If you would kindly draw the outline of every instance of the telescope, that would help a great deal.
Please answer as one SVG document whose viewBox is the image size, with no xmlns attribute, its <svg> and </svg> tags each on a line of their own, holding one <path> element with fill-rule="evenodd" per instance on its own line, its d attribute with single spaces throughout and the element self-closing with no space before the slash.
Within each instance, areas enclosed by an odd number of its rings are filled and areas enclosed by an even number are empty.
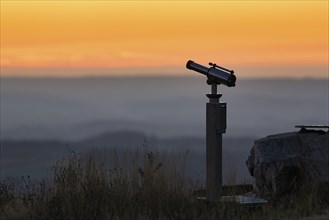
<svg viewBox="0 0 329 220">
<path fill-rule="evenodd" d="M 186 64 L 186 68 L 198 72 L 207 76 L 209 81 L 208 84 L 213 84 L 213 83 L 217 84 L 221 84 L 225 85 L 229 87 L 235 87 L 236 77 L 233 70 L 230 70 L 210 62 L 209 64 L 211 67 L 209 68 L 199 64 L 191 60 L 189 60 Z"/>
<path fill-rule="evenodd" d="M 206 105 L 206 200 L 212 202 L 219 201 L 222 193 L 222 134 L 226 133 L 227 114 L 227 106 L 225 102 L 220 102 L 221 94 L 217 92 L 217 86 L 221 84 L 231 87 L 235 87 L 236 77 L 233 71 L 217 65 L 213 63 L 209 63 L 210 67 L 203 66 L 190 60 L 186 64 L 186 68 L 198 72 L 207 76 L 207 84 L 211 86 L 211 93 L 207 94 L 209 101 Z"/>
</svg>

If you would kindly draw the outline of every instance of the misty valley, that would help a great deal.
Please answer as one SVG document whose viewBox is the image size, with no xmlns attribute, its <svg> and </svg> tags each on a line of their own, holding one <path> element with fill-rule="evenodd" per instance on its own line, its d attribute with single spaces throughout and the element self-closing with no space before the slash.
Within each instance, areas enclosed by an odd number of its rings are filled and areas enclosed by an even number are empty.
<svg viewBox="0 0 329 220">
<path fill-rule="evenodd" d="M 72 78 L 68 79 L 26 78 L 1 78 L 1 178 L 29 175 L 36 178 L 49 175 L 51 169 L 57 161 L 67 156 L 70 150 L 82 155 L 93 150 L 107 167 L 113 166 L 113 152 L 122 157 L 135 151 L 144 152 L 146 144 L 149 151 L 165 155 L 170 158 L 175 158 L 187 177 L 204 183 L 205 175 L 205 107 L 210 89 L 203 78 L 166 77 L 110 78 Z M 233 172 L 239 182 L 251 181 L 245 163 L 254 140 L 272 134 L 293 131 L 296 124 L 325 124 L 328 120 L 328 86 L 326 80 L 304 79 L 246 79 L 238 81 L 235 88 L 219 87 L 219 91 L 223 94 L 221 101 L 227 102 L 227 130 L 223 137 L 223 173 L 224 183 L 228 178 Z"/>
<path fill-rule="evenodd" d="M 132 161 L 135 153 L 141 154 L 151 152 L 160 156 L 159 161 L 166 166 L 171 165 L 174 160 L 181 172 L 185 172 L 186 177 L 192 181 L 197 181 L 204 184 L 205 178 L 205 139 L 192 137 L 162 138 L 158 138 L 154 136 L 146 137 L 143 133 L 127 131 L 121 132 L 105 133 L 101 135 L 78 141 L 34 140 L 27 141 L 1 140 L 1 178 L 16 177 L 27 175 L 34 179 L 49 178 L 51 169 L 55 166 L 56 162 L 68 157 L 69 152 L 72 151 L 79 155 L 84 159 L 91 153 L 97 158 L 99 162 L 109 169 L 115 167 L 115 157 L 121 162 L 120 167 L 127 168 Z M 253 140 L 249 138 L 228 138 L 224 140 L 223 158 L 224 182 L 230 178 L 230 173 L 234 172 L 239 183 L 246 182 L 250 182 L 250 178 L 248 172 L 245 161 L 248 156 Z"/>
</svg>

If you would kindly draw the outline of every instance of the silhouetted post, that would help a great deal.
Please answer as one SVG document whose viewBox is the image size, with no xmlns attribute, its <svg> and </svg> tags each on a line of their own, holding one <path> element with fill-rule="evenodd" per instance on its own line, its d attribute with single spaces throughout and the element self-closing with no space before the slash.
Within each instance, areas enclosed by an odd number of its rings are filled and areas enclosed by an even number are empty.
<svg viewBox="0 0 329 220">
<path fill-rule="evenodd" d="M 219 200 L 221 194 L 222 184 L 222 134 L 225 133 L 226 125 L 226 103 L 220 103 L 219 100 L 222 95 L 217 93 L 217 84 L 212 82 L 211 87 L 211 94 L 207 94 L 209 101 L 206 105 L 206 197 L 207 201 L 214 202 Z"/>
<path fill-rule="evenodd" d="M 191 70 L 198 72 L 207 76 L 207 84 L 211 86 L 211 93 L 206 95 L 209 99 L 209 101 L 206 105 L 206 201 L 213 202 L 219 201 L 221 195 L 222 183 L 222 135 L 226 130 L 226 103 L 220 103 L 219 100 L 222 95 L 217 93 L 217 85 L 225 85 L 229 87 L 235 87 L 236 78 L 233 71 L 217 65 L 213 63 L 208 64 L 212 67 L 208 68 L 191 60 L 186 63 L 186 67 Z"/>
</svg>

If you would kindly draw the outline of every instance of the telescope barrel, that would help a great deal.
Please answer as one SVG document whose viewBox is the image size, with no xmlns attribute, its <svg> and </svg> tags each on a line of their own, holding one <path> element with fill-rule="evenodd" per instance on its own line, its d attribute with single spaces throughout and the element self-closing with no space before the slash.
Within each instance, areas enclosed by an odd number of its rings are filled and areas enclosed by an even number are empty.
<svg viewBox="0 0 329 220">
<path fill-rule="evenodd" d="M 205 75 L 208 75 L 208 70 L 210 69 L 206 67 L 194 62 L 195 61 L 189 60 L 186 65 L 186 68 L 192 70 L 196 71 L 197 72 L 201 73 Z"/>
<path fill-rule="evenodd" d="M 221 69 L 216 69 L 215 67 L 211 67 L 208 72 L 208 77 L 216 79 L 217 82 L 221 84 L 223 84 L 229 87 L 231 87 L 235 86 L 236 79 L 235 75 L 232 74 L 225 71 L 219 70 Z"/>
<path fill-rule="evenodd" d="M 208 68 L 195 62 L 191 60 L 189 60 L 186 65 L 187 69 L 193 70 L 202 74 L 206 75 L 207 77 L 215 80 L 217 84 L 223 84 L 229 87 L 235 87 L 236 77 L 233 73 L 233 71 L 223 68 L 222 69 L 218 69 L 214 66 Z"/>
</svg>

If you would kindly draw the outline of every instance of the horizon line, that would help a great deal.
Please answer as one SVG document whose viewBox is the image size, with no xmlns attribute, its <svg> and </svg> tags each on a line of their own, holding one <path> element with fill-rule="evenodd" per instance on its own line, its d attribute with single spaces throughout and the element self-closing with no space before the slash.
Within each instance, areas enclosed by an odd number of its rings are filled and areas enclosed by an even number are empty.
<svg viewBox="0 0 329 220">
<path fill-rule="evenodd" d="M 3 76 L 2 77 L 0 73 L 0 79 L 9 80 L 7 79 L 27 80 L 31 80 L 35 79 L 36 80 L 40 79 L 49 80 L 72 80 L 95 79 L 143 79 L 172 78 L 178 78 L 176 79 L 185 78 L 206 78 L 202 75 L 161 75 L 157 74 L 153 75 L 120 75 L 122 76 L 116 75 L 102 75 L 94 76 L 96 75 L 74 76 Z M 328 76 L 292 76 L 286 77 L 280 76 L 274 77 L 276 76 L 240 76 L 239 79 L 244 80 L 329 80 L 329 73 Z"/>
</svg>

